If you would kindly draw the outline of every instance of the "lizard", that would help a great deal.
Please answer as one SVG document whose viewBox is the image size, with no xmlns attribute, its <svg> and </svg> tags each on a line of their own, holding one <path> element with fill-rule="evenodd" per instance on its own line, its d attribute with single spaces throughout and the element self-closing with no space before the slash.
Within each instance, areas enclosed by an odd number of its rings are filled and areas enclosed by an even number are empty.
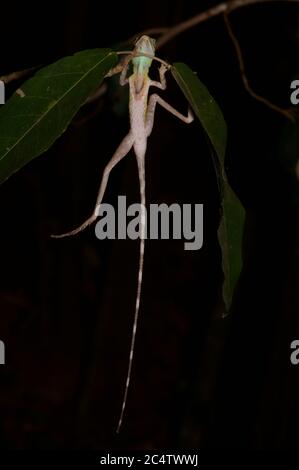
<svg viewBox="0 0 299 470">
<path fill-rule="evenodd" d="M 114 166 L 127 155 L 133 147 L 137 162 L 140 192 L 140 243 L 138 277 L 137 289 L 128 366 L 123 398 L 116 432 L 119 433 L 122 425 L 130 385 L 140 304 L 144 261 L 146 219 L 145 208 L 146 204 L 145 183 L 145 157 L 147 146 L 147 140 L 153 130 L 155 111 L 157 103 L 185 123 L 191 123 L 195 117 L 189 107 L 187 116 L 183 115 L 155 93 L 149 96 L 149 87 L 155 87 L 161 90 L 165 90 L 167 85 L 165 75 L 170 66 L 160 59 L 159 75 L 160 81 L 150 80 L 149 71 L 153 60 L 158 60 L 155 56 L 155 40 L 143 34 L 136 42 L 133 51 L 124 61 L 120 75 L 120 86 L 129 85 L 129 105 L 130 129 L 128 133 L 123 139 L 105 168 L 103 174 L 94 210 L 91 216 L 75 229 L 69 232 L 58 235 L 51 235 L 55 238 L 60 238 L 77 234 L 83 230 L 97 219 L 100 207 L 107 185 L 110 173 Z M 133 64 L 133 73 L 127 78 L 130 59 Z"/>
</svg>

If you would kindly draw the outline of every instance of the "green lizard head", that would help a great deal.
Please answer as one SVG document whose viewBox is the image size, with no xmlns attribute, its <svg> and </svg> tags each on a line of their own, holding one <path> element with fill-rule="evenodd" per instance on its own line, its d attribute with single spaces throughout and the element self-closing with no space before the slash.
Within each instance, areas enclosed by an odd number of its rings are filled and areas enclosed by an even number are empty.
<svg viewBox="0 0 299 470">
<path fill-rule="evenodd" d="M 148 55 L 155 56 L 155 43 L 156 41 L 148 36 L 143 35 L 136 41 L 134 51 L 135 53 L 140 54 L 144 53 Z M 136 73 L 139 75 L 147 75 L 147 74 L 152 62 L 151 58 L 144 56 L 140 56 L 133 58 L 134 73 Z"/>
</svg>

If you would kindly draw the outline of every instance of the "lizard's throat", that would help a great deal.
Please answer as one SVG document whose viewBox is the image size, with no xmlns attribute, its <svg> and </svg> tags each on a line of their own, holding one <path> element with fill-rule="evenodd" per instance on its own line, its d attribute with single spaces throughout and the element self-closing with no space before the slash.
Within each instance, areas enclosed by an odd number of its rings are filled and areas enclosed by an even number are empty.
<svg viewBox="0 0 299 470">
<path fill-rule="evenodd" d="M 141 91 L 144 85 L 145 79 L 145 75 L 142 73 L 138 73 L 137 71 L 136 75 L 135 86 L 135 90 L 138 94 Z"/>
</svg>

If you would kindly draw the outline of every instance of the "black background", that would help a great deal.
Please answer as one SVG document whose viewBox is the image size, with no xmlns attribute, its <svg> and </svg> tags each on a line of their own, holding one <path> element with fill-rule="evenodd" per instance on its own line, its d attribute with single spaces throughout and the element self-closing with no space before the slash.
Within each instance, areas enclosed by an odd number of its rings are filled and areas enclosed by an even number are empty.
<svg viewBox="0 0 299 470">
<path fill-rule="evenodd" d="M 62 240 L 50 240 L 50 234 L 69 230 L 83 221 L 93 208 L 103 168 L 128 128 L 128 116 L 116 114 L 117 98 L 110 90 L 98 104 L 99 110 L 92 119 L 80 124 L 84 109 L 52 148 L 9 179 L 0 189 L 1 238 L 0 251 L 0 337 L 6 344 L 6 365 L 0 367 L 0 445 L 2 449 L 140 449 L 187 448 L 288 449 L 297 447 L 299 410 L 298 406 L 299 368 L 290 364 L 290 342 L 299 337 L 298 302 L 298 207 L 294 202 L 290 175 L 279 157 L 279 147 L 288 124 L 284 118 L 255 100 L 244 90 L 234 49 L 220 15 L 175 38 L 159 51 L 159 56 L 171 62 L 183 61 L 196 71 L 222 109 L 229 128 L 227 159 L 229 181 L 247 209 L 244 249 L 245 264 L 231 317 L 221 319 L 221 260 L 217 237 L 219 218 L 219 200 L 215 175 L 205 138 L 198 121 L 188 127 L 161 109 L 157 109 L 154 130 L 150 138 L 146 162 L 148 203 L 204 203 L 204 247 L 198 251 L 184 251 L 182 241 L 146 241 L 144 278 L 133 376 L 123 427 L 120 436 L 115 434 L 125 381 L 136 291 L 138 260 L 138 241 L 98 241 L 92 228 L 76 237 Z M 217 3 L 210 1 L 193 2 L 144 0 L 119 3 L 76 0 L 71 2 L 12 2 L 1 9 L 0 74 L 41 64 L 47 64 L 79 50 L 116 44 L 149 27 L 171 26 Z M 298 27 L 299 5 L 282 1 L 242 8 L 231 14 L 232 26 L 241 44 L 249 80 L 256 91 L 284 108 L 289 106 L 290 82 L 298 70 Z M 118 194 L 125 194 L 130 202 L 138 202 L 139 196 L 136 162 L 132 153 L 113 170 L 105 200 L 116 204 Z M 170 76 L 165 98 L 183 112 L 187 109 L 185 99 Z M 10 94 L 17 83 L 7 89 Z"/>
</svg>

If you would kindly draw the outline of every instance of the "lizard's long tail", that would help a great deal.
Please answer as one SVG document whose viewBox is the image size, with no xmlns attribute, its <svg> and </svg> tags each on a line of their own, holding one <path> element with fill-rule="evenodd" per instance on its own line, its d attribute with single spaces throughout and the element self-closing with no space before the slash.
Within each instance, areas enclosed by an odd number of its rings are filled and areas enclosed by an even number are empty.
<svg viewBox="0 0 299 470">
<path fill-rule="evenodd" d="M 124 394 L 122 403 L 122 407 L 117 428 L 117 433 L 119 433 L 121 427 L 126 406 L 131 377 L 135 345 L 137 327 L 138 321 L 141 293 L 143 273 L 144 257 L 145 238 L 146 224 L 146 211 L 145 206 L 146 202 L 145 191 L 145 178 L 144 159 L 137 158 L 138 169 L 140 189 L 141 211 L 141 228 L 140 233 L 141 237 L 140 242 L 139 267 L 138 274 L 138 280 L 135 310 L 131 342 L 129 360 Z"/>
</svg>

